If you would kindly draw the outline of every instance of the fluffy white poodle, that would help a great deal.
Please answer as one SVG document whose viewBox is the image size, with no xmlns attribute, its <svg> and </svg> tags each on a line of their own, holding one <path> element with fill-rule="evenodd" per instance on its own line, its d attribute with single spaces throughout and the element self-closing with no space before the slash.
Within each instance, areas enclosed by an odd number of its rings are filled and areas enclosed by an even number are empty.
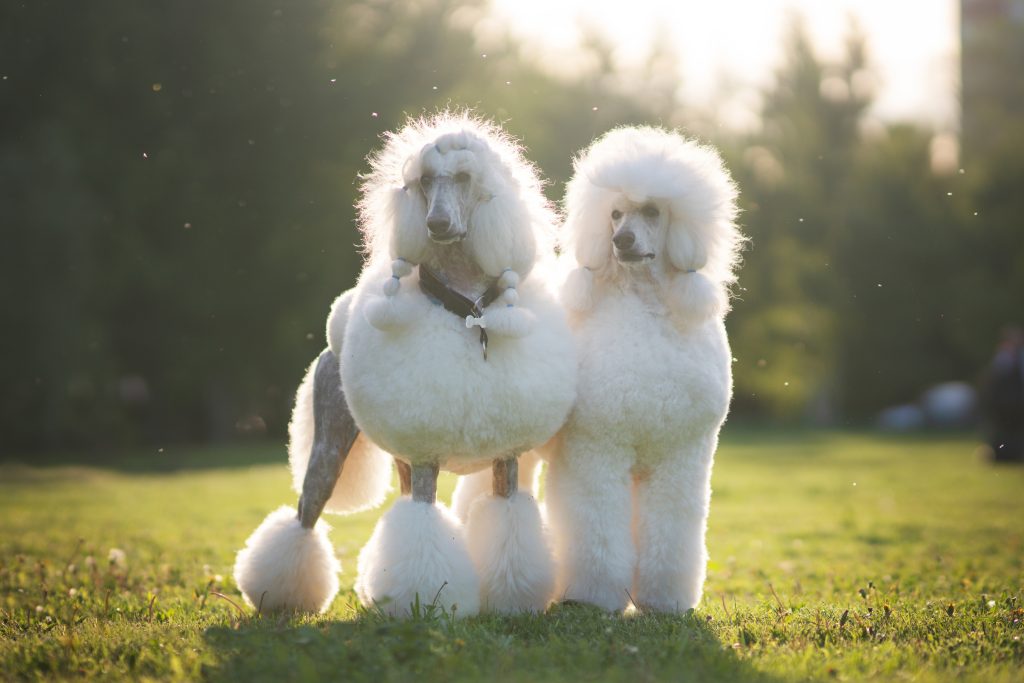
<svg viewBox="0 0 1024 683">
<path fill-rule="evenodd" d="M 518 488 L 517 455 L 548 441 L 563 423 L 575 397 L 576 358 L 564 312 L 550 288 L 554 220 L 533 167 L 525 161 L 518 146 L 497 127 L 466 115 L 444 114 L 416 121 L 388 137 L 361 189 L 360 222 L 368 258 L 357 285 L 334 303 L 327 327 L 329 347 L 311 368 L 298 394 L 291 430 L 290 457 L 297 490 L 303 493 L 297 514 L 274 513 L 252 537 L 236 563 L 236 579 L 250 603 L 278 608 L 324 610 L 337 590 L 335 559 L 317 518 L 321 510 L 347 512 L 379 504 L 389 485 L 391 456 L 397 461 L 403 497 L 383 516 L 360 555 L 356 589 L 362 603 L 399 616 L 409 614 L 413 603 L 434 604 L 466 617 L 479 611 L 542 610 L 553 595 L 554 565 L 535 498 Z M 493 492 L 462 495 L 465 523 L 434 499 L 439 468 L 467 474 L 485 468 L 493 470 Z"/>
<path fill-rule="evenodd" d="M 548 513 L 556 551 L 558 599 L 590 603 L 609 610 L 624 610 L 631 599 L 638 608 L 677 613 L 698 605 L 706 568 L 705 532 L 710 500 L 710 476 L 720 428 L 726 416 L 731 396 L 731 358 L 723 320 L 742 238 L 735 224 L 737 190 L 716 151 L 657 128 L 619 128 L 604 135 L 578 158 L 566 197 L 565 253 L 579 266 L 566 279 L 562 297 L 574 312 L 571 322 L 580 357 L 578 400 L 564 428 L 549 446 Z"/>
</svg>

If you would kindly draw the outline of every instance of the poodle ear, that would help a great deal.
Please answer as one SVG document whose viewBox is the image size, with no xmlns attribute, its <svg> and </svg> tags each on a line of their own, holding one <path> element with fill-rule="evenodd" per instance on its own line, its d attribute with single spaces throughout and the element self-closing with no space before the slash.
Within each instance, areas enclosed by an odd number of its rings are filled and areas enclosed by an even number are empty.
<svg viewBox="0 0 1024 683">
<path fill-rule="evenodd" d="M 570 271 L 561 289 L 562 302 L 569 309 L 580 312 L 588 311 L 593 305 L 594 276 L 592 271 L 585 267 L 579 267 Z"/>
<path fill-rule="evenodd" d="M 567 219 L 568 243 L 579 265 L 594 270 L 602 269 L 612 257 L 612 230 L 610 220 L 609 197 L 584 179 L 586 187 L 570 187 L 567 202 L 569 209 L 569 215 Z"/>
<path fill-rule="evenodd" d="M 719 317 L 725 313 L 727 306 L 727 298 L 723 286 L 713 280 L 705 272 L 699 272 L 708 264 L 708 251 L 702 239 L 686 222 L 677 218 L 670 224 L 667 247 L 670 262 L 679 272 L 673 275 L 669 288 L 672 307 L 677 317 L 686 325 L 698 324 L 713 317 Z"/>
<path fill-rule="evenodd" d="M 394 260 L 400 258 L 418 264 L 428 246 L 428 237 L 425 226 L 426 202 L 419 190 L 403 178 L 404 186 L 395 186 L 396 173 L 385 167 L 375 170 L 374 174 L 366 178 L 363 187 L 364 195 L 359 204 L 360 227 L 371 260 L 383 259 Z M 374 161 L 379 165 L 384 165 L 379 161 Z"/>
<path fill-rule="evenodd" d="M 389 210 L 384 212 L 385 220 L 391 220 L 388 254 L 391 259 L 402 259 L 414 263 L 420 262 L 428 246 L 429 239 L 426 229 L 426 201 L 416 188 L 408 186 L 401 188 L 395 188 L 391 190 Z"/>
<path fill-rule="evenodd" d="M 467 246 L 479 266 L 491 277 L 498 277 L 505 269 L 510 269 L 524 277 L 531 271 L 536 257 L 537 244 L 533 219 L 520 197 L 516 196 L 510 187 L 499 191 L 488 200 L 481 201 L 476 207 L 471 220 L 472 227 L 466 238 Z"/>
<path fill-rule="evenodd" d="M 699 272 L 683 272 L 674 274 L 669 285 L 669 294 L 671 307 L 676 317 L 685 325 L 690 326 L 700 324 L 709 319 L 721 317 L 727 312 L 728 304 L 726 292 L 722 286 L 714 282 L 704 274 Z"/>
<path fill-rule="evenodd" d="M 682 219 L 675 217 L 669 228 L 667 246 L 669 258 L 673 266 L 684 273 L 690 271 L 697 271 L 705 267 L 708 261 L 708 250 L 700 236 Z"/>
<path fill-rule="evenodd" d="M 573 255 L 579 267 L 570 271 L 561 289 L 562 301 L 570 309 L 583 312 L 590 309 L 593 303 L 594 271 L 603 269 L 612 257 L 612 231 L 610 221 L 610 193 L 594 185 L 578 167 L 576 174 L 568 185 L 565 202 L 567 213 L 563 243 L 564 251 Z"/>
</svg>

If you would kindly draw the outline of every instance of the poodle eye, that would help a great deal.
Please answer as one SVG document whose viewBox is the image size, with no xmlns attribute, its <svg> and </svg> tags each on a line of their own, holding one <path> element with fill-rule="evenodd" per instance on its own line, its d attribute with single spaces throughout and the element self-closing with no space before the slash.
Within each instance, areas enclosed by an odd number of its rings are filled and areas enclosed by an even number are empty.
<svg viewBox="0 0 1024 683">
<path fill-rule="evenodd" d="M 643 215 L 648 218 L 655 218 L 660 215 L 660 211 L 656 206 L 652 205 L 647 205 L 643 207 L 642 212 Z"/>
<path fill-rule="evenodd" d="M 613 220 L 619 220 L 622 216 L 623 215 L 621 211 L 616 209 L 612 211 L 611 216 Z"/>
<path fill-rule="evenodd" d="M 469 173 L 465 172 L 459 172 L 454 176 L 454 180 L 458 183 L 462 184 L 467 182 L 471 179 Z"/>
</svg>

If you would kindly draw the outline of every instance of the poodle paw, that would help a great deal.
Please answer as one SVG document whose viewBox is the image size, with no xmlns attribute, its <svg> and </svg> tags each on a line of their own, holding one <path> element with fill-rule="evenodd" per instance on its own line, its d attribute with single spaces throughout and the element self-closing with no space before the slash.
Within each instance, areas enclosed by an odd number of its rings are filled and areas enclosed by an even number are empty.
<svg viewBox="0 0 1024 683">
<path fill-rule="evenodd" d="M 235 580 L 247 603 L 263 612 L 286 611 L 325 612 L 338 591 L 340 566 L 327 535 L 328 525 L 321 520 L 311 530 L 302 527 L 293 508 L 285 506 L 271 513 L 246 541 L 246 546 L 238 553 L 233 572 Z"/>
<path fill-rule="evenodd" d="M 555 573 L 554 561 L 545 534 L 540 512 L 536 500 L 528 494 L 518 492 L 507 498 L 493 495 L 479 496 L 472 505 L 466 530 L 469 550 L 481 579 L 481 606 L 484 610 L 501 613 L 532 612 L 543 611 L 551 600 L 554 591 Z"/>
<path fill-rule="evenodd" d="M 704 578 L 703 572 L 692 574 L 670 572 L 654 575 L 644 571 L 642 564 L 636 580 L 634 597 L 636 606 L 640 611 L 670 614 L 682 614 L 697 607 L 702 597 Z"/>
<path fill-rule="evenodd" d="M 689 611 L 696 608 L 700 601 L 700 593 L 695 594 L 682 594 L 670 596 L 666 595 L 644 595 L 639 589 L 635 604 L 636 608 L 642 612 L 668 614 L 684 614 Z"/>
<path fill-rule="evenodd" d="M 479 581 L 463 539 L 461 525 L 451 512 L 438 503 L 433 505 L 405 498 L 399 500 L 380 519 L 368 543 L 361 551 L 358 562 L 357 595 L 364 606 L 377 608 L 390 616 L 407 617 L 414 615 L 416 605 L 425 610 L 432 605 L 460 617 L 476 615 L 479 610 Z"/>
</svg>

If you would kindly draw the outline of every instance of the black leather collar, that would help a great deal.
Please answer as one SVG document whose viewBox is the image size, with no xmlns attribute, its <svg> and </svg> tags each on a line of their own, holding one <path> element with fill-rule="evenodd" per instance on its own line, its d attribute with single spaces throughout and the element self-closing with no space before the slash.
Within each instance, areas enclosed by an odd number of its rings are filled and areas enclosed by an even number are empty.
<svg viewBox="0 0 1024 683">
<path fill-rule="evenodd" d="M 471 316 L 477 318 L 482 317 L 484 309 L 496 300 L 500 294 L 496 282 L 476 301 L 470 299 L 447 285 L 432 270 L 421 264 L 419 268 L 419 287 L 428 296 L 440 302 L 445 309 L 462 319 Z M 487 360 L 487 352 L 488 336 L 485 328 L 479 327 L 479 333 L 484 360 Z"/>
</svg>

